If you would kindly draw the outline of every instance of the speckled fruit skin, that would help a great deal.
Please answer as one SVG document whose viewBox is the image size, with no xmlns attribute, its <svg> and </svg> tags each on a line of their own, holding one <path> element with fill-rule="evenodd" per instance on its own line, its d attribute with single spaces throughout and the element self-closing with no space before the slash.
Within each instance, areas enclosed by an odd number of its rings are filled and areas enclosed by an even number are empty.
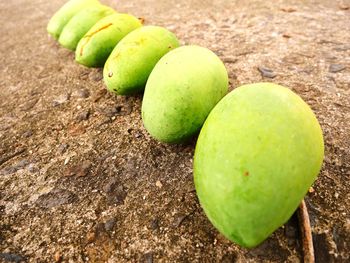
<svg viewBox="0 0 350 263">
<path fill-rule="evenodd" d="M 94 25 L 84 36 L 79 42 L 76 51 L 75 58 L 77 62 L 88 67 L 102 67 L 110 54 L 119 41 L 129 33 L 134 30 L 142 26 L 140 20 L 133 16 L 128 14 L 121 14 L 117 13 L 103 18 Z"/>
<path fill-rule="evenodd" d="M 152 72 L 147 83 L 142 104 L 142 117 L 144 125 L 147 130 L 153 137 L 162 142 L 171 143 L 178 143 L 183 142 L 198 133 L 209 113 L 221 98 L 226 95 L 228 88 L 228 77 L 226 68 L 220 59 L 211 50 L 197 46 L 183 46 L 170 52 L 159 61 Z"/>
<path fill-rule="evenodd" d="M 152 70 L 161 57 L 171 50 L 179 46 L 179 43 L 175 35 L 163 27 L 153 26 L 145 26 L 135 30 L 130 33 L 119 42 L 110 55 L 105 64 L 103 73 L 104 77 L 104 81 L 109 91 L 122 95 L 127 95 L 142 92 L 149 76 Z"/>
<path fill-rule="evenodd" d="M 112 8 L 100 4 L 96 4 L 88 7 L 82 10 L 72 17 L 63 29 L 59 38 L 59 43 L 64 47 L 71 50 L 75 50 L 78 43 L 83 36 L 88 32 L 90 28 L 102 18 L 115 13 L 115 12 Z"/>
<path fill-rule="evenodd" d="M 264 240 L 274 231 L 288 220 L 294 212 L 320 171 L 324 155 L 324 146 L 322 133 L 319 123 L 309 106 L 297 95 L 287 88 L 271 83 L 257 83 L 239 87 L 222 99 L 209 115 L 200 133 L 196 147 L 194 161 L 194 180 L 196 189 L 201 205 L 209 219 L 218 230 L 230 240 L 249 248 L 256 246 Z"/>
<path fill-rule="evenodd" d="M 64 27 L 69 21 L 73 16 L 83 9 L 89 6 L 100 3 L 96 0 L 70 0 L 61 7 L 52 17 L 49 22 L 47 26 L 47 30 L 50 35 L 56 39 L 58 39 Z"/>
</svg>

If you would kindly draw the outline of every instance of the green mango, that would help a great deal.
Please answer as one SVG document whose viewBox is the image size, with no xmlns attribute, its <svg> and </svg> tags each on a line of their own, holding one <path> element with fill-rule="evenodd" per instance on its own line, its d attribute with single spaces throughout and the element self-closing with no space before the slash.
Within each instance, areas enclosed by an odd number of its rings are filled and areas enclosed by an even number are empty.
<svg viewBox="0 0 350 263">
<path fill-rule="evenodd" d="M 77 62 L 83 65 L 90 67 L 99 67 L 103 66 L 108 57 L 117 43 L 129 33 L 137 28 L 142 26 L 140 20 L 133 16 L 128 14 L 120 14 L 116 13 L 103 18 L 94 25 L 85 35 L 79 42 L 76 51 L 75 58 Z"/>
<path fill-rule="evenodd" d="M 104 17 L 115 13 L 114 9 L 104 5 L 98 4 L 86 8 L 82 10 L 72 17 L 66 25 L 62 31 L 58 41 L 64 47 L 71 50 L 75 50 L 77 45 L 80 40 L 89 30 L 94 24 Z"/>
<path fill-rule="evenodd" d="M 194 163 L 194 181 L 199 201 L 210 221 L 224 236 L 242 246 L 250 248 L 256 246 L 266 239 L 270 234 L 285 223 L 293 214 L 319 173 L 324 157 L 324 145 L 322 131 L 314 114 L 308 105 L 296 94 L 287 88 L 271 83 L 256 83 L 237 88 L 222 99 L 210 113 L 200 133 L 195 150 Z"/>
<path fill-rule="evenodd" d="M 142 117 L 144 125 L 147 130 L 153 137 L 162 142 L 171 143 L 178 143 L 183 142 L 199 132 L 207 116 L 213 108 L 227 92 L 228 88 L 228 77 L 226 69 L 221 60 L 211 50 L 198 46 L 183 46 L 172 51 L 167 54 L 157 63 L 148 80 L 146 86 L 142 106 Z"/>
<path fill-rule="evenodd" d="M 122 95 L 132 94 L 143 91 L 146 82 L 152 70 L 161 57 L 171 50 L 179 46 L 179 43 L 175 35 L 163 27 L 153 26 L 145 26 L 135 30 L 130 33 L 119 42 L 113 50 L 106 62 L 104 68 L 104 81 L 109 91 Z"/>
<path fill-rule="evenodd" d="M 63 29 L 70 19 L 76 14 L 83 9 L 94 4 L 98 4 L 100 2 L 97 0 L 70 0 L 63 5 L 52 17 L 49 22 L 47 26 L 47 30 L 50 35 L 56 39 L 58 39 Z"/>
</svg>

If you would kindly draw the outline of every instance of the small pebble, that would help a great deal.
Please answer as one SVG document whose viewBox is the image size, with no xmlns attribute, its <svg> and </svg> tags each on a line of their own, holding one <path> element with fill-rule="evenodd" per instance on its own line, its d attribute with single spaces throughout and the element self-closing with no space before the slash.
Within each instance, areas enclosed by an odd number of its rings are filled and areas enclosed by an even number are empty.
<svg viewBox="0 0 350 263">
<path fill-rule="evenodd" d="M 61 144 L 60 144 L 58 148 L 58 152 L 61 154 L 63 154 L 68 149 L 69 145 L 65 143 Z"/>
<path fill-rule="evenodd" d="M 227 254 L 226 253 L 223 257 L 222 256 L 221 263 L 226 263 L 237 262 L 237 255 L 233 254 L 229 254 L 231 253 Z"/>
<path fill-rule="evenodd" d="M 180 226 L 185 219 L 186 219 L 187 215 L 183 214 L 177 214 L 174 219 L 172 225 L 172 226 L 176 228 Z"/>
<path fill-rule="evenodd" d="M 99 82 L 100 81 L 104 78 L 103 77 L 102 71 L 97 71 L 93 70 L 95 71 L 91 71 L 89 75 L 89 79 L 93 81 Z"/>
<path fill-rule="evenodd" d="M 143 258 L 144 256 L 144 258 L 143 262 L 146 263 L 153 263 L 153 253 L 151 252 L 147 252 L 149 253 L 144 254 Z"/>
<path fill-rule="evenodd" d="M 81 98 L 85 99 L 83 98 L 88 98 L 90 95 L 90 93 L 88 89 L 83 88 L 83 89 L 76 90 L 73 94 L 75 97 Z"/>
<path fill-rule="evenodd" d="M 236 62 L 237 62 L 237 58 L 231 57 L 224 57 L 223 60 L 223 62 L 227 63 L 232 64 Z"/>
<path fill-rule="evenodd" d="M 0 253 L 0 259 L 2 259 L 6 262 L 13 262 L 17 263 L 24 262 L 26 261 L 25 257 L 22 256 L 18 254 L 10 253 Z"/>
<path fill-rule="evenodd" d="M 66 102 L 70 99 L 70 94 L 66 93 L 67 94 L 63 94 L 53 100 L 52 105 L 55 107 L 60 105 Z"/>
<path fill-rule="evenodd" d="M 124 203 L 124 201 L 127 195 L 127 192 L 117 179 L 113 178 L 103 187 L 103 189 L 106 193 L 106 194 L 107 203 L 110 205 L 116 205 L 116 206 L 125 204 Z"/>
<path fill-rule="evenodd" d="M 27 111 L 31 109 L 37 104 L 39 100 L 38 98 L 33 98 L 35 99 L 30 100 L 27 102 L 19 106 L 22 111 Z"/>
<path fill-rule="evenodd" d="M 78 196 L 72 192 L 68 190 L 65 189 L 55 188 L 48 193 L 40 195 L 38 199 L 37 198 L 36 203 L 39 207 L 47 209 L 54 207 L 73 203 L 77 201 L 78 201 Z"/>
<path fill-rule="evenodd" d="M 37 169 L 35 165 L 36 164 L 31 163 L 27 166 L 29 167 L 27 168 L 30 173 L 33 173 L 37 171 Z"/>
<path fill-rule="evenodd" d="M 162 188 L 163 185 L 162 184 L 159 180 L 156 181 L 156 185 L 158 188 Z"/>
<path fill-rule="evenodd" d="M 87 111 L 84 111 L 78 114 L 76 118 L 77 121 L 80 122 L 85 120 L 89 120 L 88 119 L 90 115 L 90 111 L 89 110 L 85 110 Z"/>
<path fill-rule="evenodd" d="M 94 95 L 92 99 L 94 103 L 95 102 L 96 102 L 100 100 L 107 92 L 108 91 L 104 88 L 99 90 L 98 90 L 96 94 Z"/>
<path fill-rule="evenodd" d="M 275 73 L 270 69 L 263 67 L 258 67 L 258 69 L 263 77 L 270 78 L 274 78 L 276 77 L 276 73 Z"/>
<path fill-rule="evenodd" d="M 62 258 L 62 257 L 59 251 L 56 251 L 55 255 L 54 256 L 54 261 L 58 263 L 61 262 Z"/>
<path fill-rule="evenodd" d="M 90 231 L 92 232 L 88 232 L 86 236 L 86 240 L 89 244 L 90 243 L 94 242 L 96 238 L 96 234 L 95 231 Z"/>
<path fill-rule="evenodd" d="M 15 165 L 15 168 L 18 170 L 23 168 L 29 164 L 29 161 L 25 159 L 24 159 L 20 161 Z"/>
<path fill-rule="evenodd" d="M 30 130 L 28 130 L 24 132 L 22 136 L 25 138 L 31 137 L 33 134 L 34 133 Z"/>
<path fill-rule="evenodd" d="M 90 161 L 89 160 L 85 160 L 87 161 L 83 161 L 81 164 L 75 165 L 74 165 L 65 170 L 64 176 L 72 176 L 83 177 L 87 175 L 90 171 L 90 169 L 92 165 Z"/>
<path fill-rule="evenodd" d="M 340 72 L 341 71 L 345 69 L 346 67 L 344 65 L 338 64 L 331 64 L 329 68 L 329 72 L 334 73 Z"/>
<path fill-rule="evenodd" d="M 69 134 L 73 136 L 77 136 L 85 133 L 86 131 L 85 127 L 82 125 L 72 125 L 68 130 Z"/>
<path fill-rule="evenodd" d="M 67 157 L 64 162 L 64 165 L 67 165 L 69 163 L 70 159 L 70 157 Z"/>
<path fill-rule="evenodd" d="M 153 230 L 155 230 L 159 228 L 159 220 L 156 218 L 152 220 L 150 224 L 150 228 Z"/>
<path fill-rule="evenodd" d="M 110 117 L 114 117 L 112 116 L 116 115 L 122 111 L 123 107 L 121 106 L 116 106 L 115 105 L 105 108 L 101 109 L 101 111 L 105 116 Z"/>
<path fill-rule="evenodd" d="M 136 130 L 134 133 L 134 137 L 137 138 L 141 138 L 143 135 L 144 134 L 140 131 Z"/>
<path fill-rule="evenodd" d="M 114 226 L 115 228 L 116 222 L 117 222 L 115 218 L 110 218 L 112 219 L 107 220 L 104 225 L 104 227 L 106 231 L 110 231 L 113 230 Z"/>
</svg>

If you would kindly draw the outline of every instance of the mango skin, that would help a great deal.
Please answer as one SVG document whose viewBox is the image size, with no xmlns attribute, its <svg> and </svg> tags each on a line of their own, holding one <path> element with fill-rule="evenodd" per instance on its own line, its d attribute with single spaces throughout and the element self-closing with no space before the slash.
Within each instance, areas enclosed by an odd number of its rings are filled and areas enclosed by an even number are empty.
<svg viewBox="0 0 350 263">
<path fill-rule="evenodd" d="M 239 87 L 222 99 L 209 115 L 200 133 L 195 150 L 194 163 L 194 180 L 197 193 L 200 203 L 209 219 L 218 230 L 229 239 L 244 247 L 250 248 L 258 245 L 291 217 L 319 173 L 324 157 L 324 147 L 322 131 L 316 118 L 309 106 L 297 95 L 287 88 L 271 83 L 257 83 Z"/>
<path fill-rule="evenodd" d="M 228 88 L 228 77 L 226 68 L 220 59 L 211 51 L 205 48 L 193 45 L 180 47 L 168 53 L 157 63 L 148 80 L 145 90 L 142 106 L 142 117 L 144 125 L 147 130 L 153 137 L 162 142 L 171 143 L 177 143 L 184 142 L 197 133 L 198 133 L 208 115 L 213 108 L 227 92 Z"/>
<path fill-rule="evenodd" d="M 104 17 L 112 14 L 116 12 L 112 8 L 99 4 L 85 8 L 72 17 L 70 21 L 66 25 L 62 31 L 58 41 L 64 47 L 71 50 L 75 50 L 77 45 L 80 40 L 89 30 L 94 24 Z"/>
<path fill-rule="evenodd" d="M 104 81 L 108 90 L 120 95 L 127 95 L 142 92 L 149 76 L 152 70 L 161 57 L 171 50 L 179 46 L 179 43 L 175 35 L 163 27 L 155 26 L 144 26 L 133 31 L 121 40 L 113 50 L 106 62 L 104 68 Z"/>
<path fill-rule="evenodd" d="M 73 16 L 83 9 L 89 6 L 100 3 L 96 0 L 70 0 L 63 5 L 52 17 L 49 22 L 47 26 L 47 30 L 50 35 L 55 39 L 57 40 L 59 37 L 62 31 L 65 26 Z"/>
<path fill-rule="evenodd" d="M 121 14 L 117 13 L 103 18 L 94 25 L 85 35 L 79 42 L 76 51 L 75 58 L 77 62 L 88 67 L 102 67 L 110 54 L 118 42 L 129 33 L 137 28 L 142 26 L 140 20 L 133 16 L 128 14 Z"/>
</svg>

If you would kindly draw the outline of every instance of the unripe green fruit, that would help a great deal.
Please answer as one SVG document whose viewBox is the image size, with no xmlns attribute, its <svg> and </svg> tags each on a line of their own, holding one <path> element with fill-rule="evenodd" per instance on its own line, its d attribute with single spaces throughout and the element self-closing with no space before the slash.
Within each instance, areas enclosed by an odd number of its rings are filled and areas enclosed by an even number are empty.
<svg viewBox="0 0 350 263">
<path fill-rule="evenodd" d="M 97 4 L 86 8 L 82 10 L 72 17 L 63 29 L 59 38 L 59 43 L 64 47 L 71 50 L 75 50 L 77 45 L 80 40 L 89 30 L 94 24 L 104 17 L 116 13 L 112 8 L 99 4 Z"/>
<path fill-rule="evenodd" d="M 320 171 L 324 155 L 324 146 L 322 133 L 319 123 L 309 106 L 297 95 L 287 88 L 271 83 L 256 83 L 237 88 L 221 100 L 209 115 L 200 133 L 196 147 L 194 161 L 194 180 L 200 203 L 209 219 L 218 230 L 229 239 L 245 247 L 254 247 L 263 241 L 274 231 L 288 220 L 295 211 Z"/>
<path fill-rule="evenodd" d="M 228 87 L 228 78 L 226 68 L 218 57 L 211 51 L 205 48 L 197 46 L 184 46 L 176 49 L 165 55 L 157 64 L 152 72 L 146 86 L 142 106 L 142 118 L 146 129 L 153 137 L 160 141 L 170 143 L 177 143 L 182 142 L 199 132 L 208 114 L 221 98 L 227 93 Z"/>
<path fill-rule="evenodd" d="M 58 39 L 62 31 L 65 26 L 73 16 L 83 9 L 89 6 L 94 5 L 99 3 L 99 1 L 97 0 L 70 0 L 61 7 L 52 17 L 49 22 L 47 26 L 47 30 L 50 35 L 56 39 Z"/>
<path fill-rule="evenodd" d="M 77 62 L 88 67 L 99 67 L 103 66 L 108 57 L 118 42 L 129 33 L 137 28 L 142 26 L 141 22 L 135 17 L 131 15 L 127 14 L 113 14 L 103 18 L 94 25 L 85 35 L 79 42 L 76 51 L 75 58 Z"/>
<path fill-rule="evenodd" d="M 103 73 L 104 77 L 104 81 L 109 91 L 122 95 L 127 95 L 143 91 L 146 82 L 152 70 L 161 57 L 171 50 L 179 46 L 179 43 L 175 35 L 163 27 L 153 26 L 145 26 L 135 30 L 130 33 L 119 42 L 110 55 L 105 64 Z"/>
</svg>

